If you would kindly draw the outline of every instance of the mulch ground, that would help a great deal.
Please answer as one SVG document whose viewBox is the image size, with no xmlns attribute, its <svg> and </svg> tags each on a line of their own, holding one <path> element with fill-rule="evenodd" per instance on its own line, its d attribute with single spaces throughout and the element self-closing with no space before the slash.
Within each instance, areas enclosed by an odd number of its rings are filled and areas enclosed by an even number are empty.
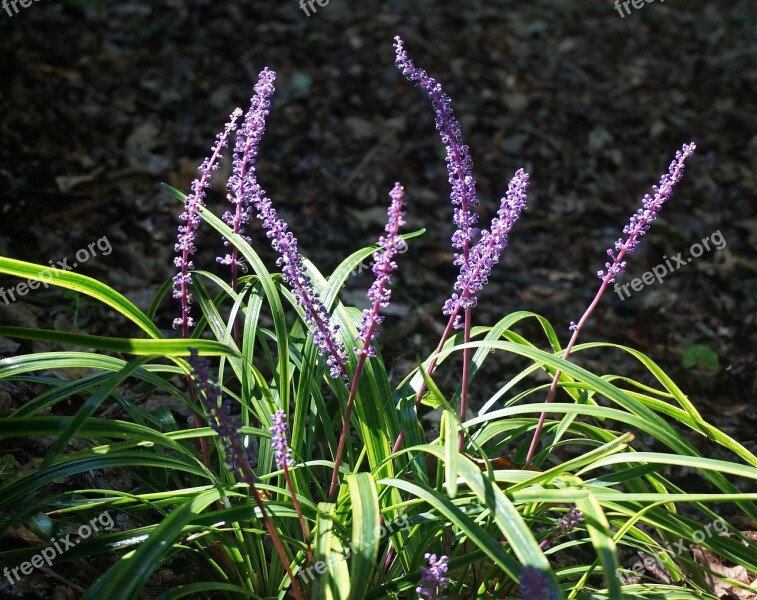
<svg viewBox="0 0 757 600">
<path fill-rule="evenodd" d="M 301 248 L 326 274 L 351 252 L 375 240 L 383 228 L 389 191 L 396 180 L 404 183 L 409 204 L 409 229 L 427 228 L 402 257 L 383 346 L 399 377 L 436 346 L 442 322 L 441 306 L 456 276 L 449 244 L 452 226 L 444 157 L 428 100 L 394 68 L 392 36 L 401 35 L 412 58 L 441 81 L 452 100 L 475 163 L 482 224 L 491 219 L 514 171 L 523 166 L 532 176 L 528 210 L 512 230 L 511 243 L 481 297 L 475 323 L 491 324 L 507 313 L 524 308 L 548 317 L 567 342 L 569 321 L 577 320 L 595 293 L 606 250 L 685 141 L 699 146 L 673 196 L 629 263 L 624 284 L 709 238 L 711 249 L 626 298 L 608 292 L 584 331 L 582 341 L 600 340 L 633 346 L 658 361 L 713 423 L 754 450 L 757 419 L 757 193 L 757 89 L 754 3 L 743 1 L 650 3 L 621 17 L 610 2 L 421 2 L 332 0 L 307 17 L 295 1 L 261 2 L 171 0 L 163 2 L 35 2 L 12 16 L 0 13 L 0 255 L 44 263 L 70 257 L 105 236 L 112 251 L 94 253 L 76 270 L 100 278 L 145 308 L 161 284 L 173 275 L 173 247 L 180 206 L 160 188 L 161 181 L 187 192 L 197 167 L 234 106 L 246 108 L 257 73 L 266 65 L 280 74 L 258 165 L 260 179 L 299 239 Z M 50 289 L 0 306 L 0 322 L 110 335 L 135 333 L 102 308 Z M 601 371 L 641 377 L 641 369 L 626 354 L 582 354 L 578 362 Z M 201 239 L 195 265 L 215 271 L 221 243 L 209 234 Z M 368 271 L 349 280 L 342 299 L 359 305 L 371 280 Z M 480 395 L 508 378 L 509 361 L 489 372 Z M 225 209 L 221 176 L 208 202 L 218 215 Z M 31 351 L 34 346 L 0 339 L 2 355 Z M 168 331 L 177 308 L 166 301 L 158 324 Z M 1 417 L 14 407 L 0 396 Z M 6 289 L 17 283 L 0 279 Z"/>
</svg>

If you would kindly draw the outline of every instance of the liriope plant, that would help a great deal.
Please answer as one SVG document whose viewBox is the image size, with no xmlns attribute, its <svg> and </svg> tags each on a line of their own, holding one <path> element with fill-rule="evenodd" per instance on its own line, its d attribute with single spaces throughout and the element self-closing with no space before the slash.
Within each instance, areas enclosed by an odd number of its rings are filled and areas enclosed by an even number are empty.
<svg viewBox="0 0 757 600">
<path fill-rule="evenodd" d="M 692 540 L 722 559 L 757 573 L 755 543 L 717 513 L 726 504 L 757 521 L 756 494 L 742 491 L 755 479 L 757 458 L 741 444 L 705 421 L 681 390 L 650 358 L 631 348 L 603 342 L 576 343 L 579 332 L 680 179 L 694 144 L 685 145 L 609 254 L 599 290 L 563 348 L 555 328 L 542 316 L 519 310 L 488 326 L 473 324 L 474 308 L 526 205 L 529 174 L 517 170 L 488 229 L 478 230 L 476 182 L 469 150 L 442 86 L 409 59 L 401 39 L 394 39 L 397 67 L 430 98 L 447 159 L 455 232 L 451 240 L 460 274 L 440 312 L 448 321 L 434 352 L 397 383 L 390 376 L 376 337 L 391 296 L 392 274 L 402 267 L 398 251 L 424 231 L 401 233 L 406 212 L 412 212 L 412 186 L 393 185 L 385 232 L 375 245 L 354 251 L 327 277 L 302 255 L 294 235 L 258 182 L 255 164 L 274 92 L 275 72 L 261 71 L 248 112 L 234 110 L 187 196 L 167 188 L 184 206 L 176 249 L 177 276 L 163 285 L 146 313 L 103 282 L 72 272 L 57 272 L 53 284 L 92 297 L 127 319 L 133 337 L 118 338 L 1 326 L 0 335 L 57 344 L 60 350 L 14 356 L 0 360 L 0 378 L 11 385 L 28 381 L 41 391 L 0 422 L 0 439 L 11 444 L 23 438 L 52 439 L 35 468 L 4 476 L 0 484 L 0 568 L 11 577 L 72 527 L 103 511 L 118 517 L 116 529 L 78 542 L 50 564 L 63 572 L 67 561 L 88 557 L 102 572 L 82 593 L 85 600 L 140 598 L 164 567 L 189 574 L 156 597 L 166 600 L 187 597 L 334 599 L 435 598 L 609 598 L 714 598 L 707 569 L 679 547 Z M 486 363 L 507 353 L 525 365 L 489 397 L 471 399 L 471 385 Z M 229 267 L 229 281 L 194 265 L 196 231 L 203 225 L 216 231 L 228 250 L 217 262 Z M 374 279 L 364 311 L 344 304 L 338 296 L 351 272 L 372 255 Z M 232 168 L 227 184 L 230 207 L 220 218 L 205 207 L 206 189 L 233 139 Z M 94 489 L 82 485 L 80 475 L 110 468 L 129 474 L 127 489 Z M 40 282 L 47 267 L 0 257 L 0 273 Z M 461 358 L 460 386 L 444 392 L 433 377 L 451 356 Z M 639 381 L 610 371 L 610 357 L 624 354 L 638 362 L 649 378 Z M 176 335 L 168 337 L 155 320 L 168 295 L 177 301 Z M 279 257 L 270 272 L 249 235 L 260 226 Z M 686 467 L 701 475 L 704 491 L 683 489 L 666 471 Z M 149 410 L 137 399 L 149 396 L 171 398 L 188 407 L 190 419 L 165 407 Z M 427 441 L 419 416 L 430 407 L 441 412 L 439 437 Z M 595 373 L 579 365 L 581 352 L 601 349 L 608 371 Z M 707 459 L 687 438 L 702 435 L 731 459 Z M 629 570 L 628 556 L 655 558 L 641 574 Z M 634 438 L 639 430 L 654 440 L 655 452 Z M 544 335 L 537 340 L 520 333 L 533 323 Z M 19 530 L 35 531 L 37 543 L 20 542 Z M 540 384 L 539 371 L 550 375 L 549 385 Z M 716 522 L 718 535 L 703 535 Z"/>
</svg>

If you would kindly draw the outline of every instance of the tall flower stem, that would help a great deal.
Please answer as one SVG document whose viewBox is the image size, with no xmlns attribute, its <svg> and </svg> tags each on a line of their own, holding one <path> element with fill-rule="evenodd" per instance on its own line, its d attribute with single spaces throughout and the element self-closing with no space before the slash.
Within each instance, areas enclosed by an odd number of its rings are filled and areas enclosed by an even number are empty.
<svg viewBox="0 0 757 600">
<path fill-rule="evenodd" d="M 243 234 L 244 224 L 250 220 L 250 209 L 249 198 L 245 191 L 249 172 L 254 171 L 260 142 L 265 129 L 265 119 L 269 113 L 270 97 L 273 93 L 276 73 L 267 68 L 260 72 L 248 110 L 242 124 L 236 134 L 236 142 L 234 150 L 232 172 L 227 184 L 227 199 L 235 206 L 234 213 L 227 211 L 222 217 L 235 233 L 242 235 L 248 243 L 251 239 Z M 231 272 L 231 289 L 237 292 L 238 268 L 247 269 L 244 261 L 239 258 L 237 248 L 232 246 L 230 254 L 216 259 L 219 263 L 229 265 Z M 239 322 L 235 320 L 233 326 L 233 338 L 239 344 Z M 226 246 L 230 245 L 228 240 L 224 240 Z"/>
<path fill-rule="evenodd" d="M 454 207 L 454 223 L 458 226 L 452 237 L 452 247 L 459 251 L 454 256 L 454 264 L 461 268 L 456 289 L 464 290 L 463 280 L 475 271 L 486 270 L 491 264 L 481 269 L 477 262 L 481 257 L 475 254 L 481 240 L 473 247 L 473 243 L 479 233 L 477 227 L 478 215 L 470 209 L 479 204 L 473 172 L 473 165 L 468 146 L 463 143 L 460 125 L 453 112 L 450 99 L 443 91 L 441 85 L 415 64 L 408 56 L 401 38 L 397 36 L 395 40 L 395 63 L 405 76 L 427 95 L 432 104 L 435 113 L 436 127 L 447 152 L 446 160 L 448 173 L 448 181 L 451 187 L 450 201 Z M 462 328 L 465 342 L 470 341 L 472 325 L 471 310 L 476 305 L 475 290 L 468 289 L 459 299 L 456 294 L 445 304 L 444 315 L 453 315 L 437 348 L 437 353 L 441 350 L 451 331 L 450 327 Z M 468 387 L 471 355 L 470 348 L 466 347 L 463 352 L 462 383 L 460 409 L 460 420 L 465 421 L 468 400 Z M 402 430 L 394 445 L 395 452 L 399 449 L 404 437 Z M 423 382 L 416 397 L 416 409 L 425 390 Z M 457 317 L 461 306 L 464 312 L 463 324 L 459 323 Z M 460 432 L 459 445 L 462 450 L 464 442 L 464 433 Z M 478 281 L 472 280 L 467 283 L 481 289 Z M 436 362 L 436 358 L 430 365 L 428 373 L 432 373 Z"/>
<path fill-rule="evenodd" d="M 196 349 L 191 349 L 188 361 L 194 372 L 193 382 L 197 395 L 204 405 L 209 417 L 208 423 L 220 437 L 226 454 L 226 462 L 232 473 L 240 474 L 249 487 L 252 496 L 260 512 L 263 522 L 290 581 L 296 600 L 305 600 L 291 569 L 289 560 L 280 538 L 265 507 L 252 470 L 249 448 L 241 444 L 239 435 L 230 415 L 228 403 L 223 401 L 219 384 L 210 373 L 208 362 L 199 357 Z"/>
<path fill-rule="evenodd" d="M 282 410 L 277 410 L 272 417 L 273 424 L 270 430 L 272 434 L 272 446 L 274 450 L 274 458 L 277 466 L 283 470 L 285 479 L 298 517 L 303 534 L 303 538 L 307 546 L 308 561 L 312 564 L 313 560 L 312 548 L 310 534 L 293 483 L 290 472 L 290 467 L 295 464 L 288 446 L 288 428 L 286 420 L 286 413 Z"/>
<path fill-rule="evenodd" d="M 659 184 L 653 187 L 654 196 L 646 195 L 642 201 L 642 207 L 632 217 L 629 224 L 622 231 L 628 236 L 625 240 L 621 238 L 615 242 L 614 251 L 610 248 L 606 253 L 614 260 L 605 264 L 606 271 L 600 271 L 596 274 L 602 281 L 592 301 L 577 324 L 571 323 L 572 336 L 562 355 L 563 361 L 568 359 L 581 331 L 609 285 L 615 282 L 616 277 L 624 272 L 626 264 L 623 259 L 626 255 L 634 252 L 639 243 L 638 239 L 648 231 L 663 205 L 669 198 L 675 185 L 681 180 L 684 172 L 684 161 L 695 151 L 696 145 L 692 143 L 682 147 L 676 154 L 675 159 L 670 165 L 667 174 L 663 175 Z M 526 464 L 530 463 L 534 456 L 546 417 L 545 410 L 540 415 L 526 458 Z M 554 375 L 544 403 L 550 403 L 556 391 L 561 372 L 558 368 Z"/>
<path fill-rule="evenodd" d="M 181 327 L 183 338 L 189 338 L 189 329 L 195 324 L 190 314 L 192 297 L 189 289 L 192 279 L 189 271 L 195 268 L 190 258 L 195 252 L 194 240 L 201 221 L 197 213 L 200 206 L 204 206 L 205 191 L 210 184 L 212 172 L 218 168 L 222 149 L 227 146 L 229 137 L 236 127 L 236 121 L 242 114 L 241 109 L 236 109 L 232 114 L 223 132 L 218 135 L 210 157 L 206 159 L 199 168 L 201 176 L 192 182 L 192 193 L 185 198 L 185 210 L 179 218 L 187 224 L 179 226 L 179 233 L 175 250 L 179 255 L 174 259 L 174 263 L 181 271 L 173 278 L 173 298 L 181 300 L 181 316 L 175 319 L 173 323 L 174 327 Z"/>
<path fill-rule="evenodd" d="M 308 560 L 311 565 L 313 562 L 312 543 L 309 529 L 305 520 L 303 512 L 295 490 L 288 465 L 285 462 L 283 469 L 286 482 L 292 498 L 293 504 L 299 520 L 303 535 L 303 539 L 307 547 Z"/>
<path fill-rule="evenodd" d="M 422 69 L 418 68 L 408 56 L 401 37 L 395 36 L 395 63 L 405 76 L 427 95 L 433 106 L 436 117 L 436 127 L 447 151 L 448 181 L 451 187 L 450 200 L 454 208 L 454 219 L 457 229 L 452 237 L 452 246 L 461 252 L 455 254 L 454 264 L 461 267 L 461 272 L 470 268 L 470 257 L 471 245 L 478 232 L 476 225 L 479 216 L 470 209 L 478 204 L 478 199 L 472 163 L 468 147 L 463 143 L 461 129 L 458 121 L 454 115 L 449 97 L 444 93 L 440 84 Z M 463 386 L 460 410 L 460 418 L 464 421 L 467 401 L 467 374 L 469 370 L 470 350 L 466 349 L 463 354 Z M 470 313 L 466 307 L 465 314 L 464 331 L 465 338 L 469 340 L 472 323 Z M 398 438 L 394 448 L 398 448 L 402 440 Z M 463 433 L 459 443 L 463 443 Z"/>
<path fill-rule="evenodd" d="M 402 241 L 399 235 L 399 229 L 404 223 L 404 188 L 397 182 L 390 194 L 392 202 L 388 210 L 388 222 L 385 228 L 387 235 L 380 238 L 381 250 L 374 253 L 373 271 L 376 278 L 368 293 L 373 305 L 364 311 L 361 329 L 356 340 L 360 347 L 356 348 L 357 362 L 350 386 L 350 390 L 343 419 L 342 428 L 338 444 L 328 497 L 331 502 L 335 500 L 338 487 L 339 467 L 349 433 L 351 416 L 361 375 L 367 359 L 377 354 L 371 344 L 377 333 L 377 327 L 383 320 L 379 310 L 388 306 L 391 295 L 388 285 L 391 281 L 391 273 L 398 267 L 393 259 L 396 253 L 400 250 Z"/>
<path fill-rule="evenodd" d="M 210 157 L 205 159 L 199 168 L 200 177 L 192 182 L 192 193 L 185 198 L 185 210 L 179 217 L 186 225 L 180 225 L 175 251 L 180 254 L 174 258 L 174 265 L 181 270 L 173 279 L 173 298 L 181 301 L 181 316 L 173 320 L 173 327 L 180 327 L 184 339 L 189 338 L 189 329 L 195 324 L 190 314 L 192 297 L 188 287 L 192 281 L 190 270 L 194 268 L 191 257 L 197 251 L 194 242 L 201 220 L 197 213 L 199 207 L 204 205 L 205 191 L 210 184 L 212 172 L 218 168 L 222 149 L 228 145 L 229 137 L 236 127 L 236 122 L 243 112 L 237 108 L 231 115 L 223 131 L 217 137 Z M 198 440 L 205 467 L 210 468 L 210 461 L 206 441 L 202 437 Z M 192 402 L 196 401 L 190 377 L 187 377 L 187 384 Z M 194 426 L 199 429 L 202 424 L 199 414 L 194 414 Z"/>
<path fill-rule="evenodd" d="M 507 236 L 522 211 L 526 206 L 526 192 L 529 182 L 529 175 L 520 168 L 511 180 L 506 194 L 501 200 L 497 215 L 492 221 L 490 229 L 482 231 L 481 238 L 471 251 L 470 268 L 462 267 L 454 287 L 460 294 L 454 293 L 444 304 L 444 314 L 449 315 L 449 320 L 426 373 L 431 375 L 436 365 L 438 357 L 453 328 L 460 328 L 459 312 L 463 309 L 465 321 L 470 321 L 470 312 L 477 304 L 477 293 L 482 290 L 494 265 L 499 261 L 501 253 L 507 246 Z M 467 392 L 469 373 L 470 355 L 465 356 L 465 347 L 463 377 L 461 396 L 461 420 L 464 420 L 467 407 Z M 425 382 L 421 382 L 415 400 L 416 409 L 418 408 L 426 388 Z M 393 448 L 393 453 L 398 451 L 404 439 L 404 432 L 401 430 Z M 470 340 L 470 326 L 464 332 L 464 340 L 467 344 Z M 464 439 L 464 433 L 460 433 L 460 445 Z"/>
<path fill-rule="evenodd" d="M 467 345 L 471 339 L 471 308 L 464 311 L 464 342 L 466 346 L 463 351 L 463 358 L 461 390 L 461 398 L 459 411 L 461 423 L 465 422 L 467 414 L 468 389 L 470 368 L 470 359 L 471 349 Z M 458 445 L 458 449 L 461 453 L 464 447 L 465 437 L 463 430 L 459 431 Z"/>
<path fill-rule="evenodd" d="M 357 387 L 356 383 L 359 381 L 366 359 L 366 355 L 361 354 L 358 358 L 357 364 L 353 376 L 353 382 L 350 388 L 349 395 L 343 418 L 343 422 L 339 440 L 334 460 L 334 467 L 330 484 L 328 496 L 329 501 L 332 502 L 336 499 L 336 493 L 338 489 L 339 473 L 339 468 L 349 432 L 351 415 L 354 405 Z"/>
</svg>

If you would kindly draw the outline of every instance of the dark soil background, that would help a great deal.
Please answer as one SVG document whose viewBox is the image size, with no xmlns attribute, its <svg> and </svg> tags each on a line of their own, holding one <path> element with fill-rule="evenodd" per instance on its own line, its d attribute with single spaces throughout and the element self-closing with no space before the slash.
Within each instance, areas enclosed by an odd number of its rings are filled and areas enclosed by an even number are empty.
<svg viewBox="0 0 757 600">
<path fill-rule="evenodd" d="M 294 0 L 262 2 L 174 0 L 164 2 L 40 1 L 12 15 L 0 11 L 0 255 L 46 264 L 69 256 L 105 236 L 113 249 L 81 264 L 76 271 L 98 277 L 146 309 L 159 286 L 173 275 L 173 247 L 181 206 L 160 188 L 163 181 L 186 192 L 215 136 L 237 105 L 246 110 L 257 73 L 266 65 L 280 74 L 258 165 L 260 179 L 299 239 L 302 251 L 326 274 L 351 252 L 374 241 L 382 231 L 390 187 L 398 180 L 406 187 L 410 229 L 427 228 L 402 257 L 383 344 L 401 376 L 436 345 L 442 324 L 441 306 L 456 276 L 449 242 L 452 226 L 446 170 L 430 104 L 395 68 L 391 38 L 401 34 L 411 57 L 441 82 L 452 101 L 475 163 L 482 225 L 494 215 L 512 174 L 521 166 L 532 174 L 528 209 L 512 231 L 509 246 L 481 297 L 474 321 L 488 325 L 510 312 L 524 308 L 547 316 L 567 342 L 569 321 L 578 319 L 597 289 L 606 251 L 683 143 L 695 140 L 698 148 L 670 201 L 630 261 L 622 284 L 719 231 L 727 247 L 710 251 L 624 300 L 608 292 L 586 328 L 580 341 L 603 340 L 634 346 L 661 364 L 711 422 L 755 450 L 757 371 L 757 62 L 757 14 L 754 1 L 651 2 L 621 18 L 611 1 L 521 1 L 421 2 L 332 0 L 307 17 Z M 0 323 L 113 335 L 136 334 L 102 307 L 50 289 L 39 289 L 8 305 L 0 300 Z M 576 356 L 587 367 L 636 377 L 641 371 L 625 354 Z M 201 237 L 195 265 L 217 271 L 214 258 L 223 251 L 219 239 Z M 370 282 L 368 272 L 350 279 L 341 298 L 359 305 Z M 224 209 L 223 176 L 220 172 L 208 203 L 219 215 Z M 0 339 L 0 356 L 46 348 Z M 178 309 L 169 298 L 159 316 L 166 331 Z M 0 417 L 19 401 L 0 390 Z M 503 365 L 490 378 L 492 388 L 509 375 Z M 6 289 L 18 282 L 0 278 Z"/>
</svg>

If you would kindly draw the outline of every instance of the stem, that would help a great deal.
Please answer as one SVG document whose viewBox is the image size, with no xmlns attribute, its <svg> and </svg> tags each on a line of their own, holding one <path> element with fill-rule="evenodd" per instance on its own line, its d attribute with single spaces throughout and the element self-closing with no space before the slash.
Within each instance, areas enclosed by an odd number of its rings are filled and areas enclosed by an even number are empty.
<svg viewBox="0 0 757 600">
<path fill-rule="evenodd" d="M 461 423 L 465 421 L 466 417 L 470 363 L 470 347 L 465 347 L 463 353 L 462 389 L 461 391 L 460 414 L 460 419 Z M 464 340 L 466 344 L 470 342 L 471 324 L 471 310 L 469 309 L 464 312 L 465 319 Z M 465 436 L 463 429 L 459 433 L 458 447 L 459 453 L 463 451 Z"/>
<path fill-rule="evenodd" d="M 354 406 L 354 402 L 360 377 L 368 354 L 364 351 L 359 354 L 357 365 L 350 386 L 350 391 L 343 420 L 343 424 L 335 457 L 334 468 L 332 475 L 328 496 L 329 502 L 334 502 L 336 494 L 339 476 L 339 468 L 349 432 L 351 413 Z M 374 325 L 372 321 L 366 339 L 370 340 Z"/>
<path fill-rule="evenodd" d="M 236 208 L 233 220 L 233 231 L 238 234 L 241 228 L 243 215 L 244 211 L 243 207 L 244 197 L 244 182 L 247 172 L 248 156 L 253 145 L 252 141 L 248 138 L 248 142 L 244 148 L 240 164 L 240 170 L 235 194 L 236 196 Z M 236 247 L 232 247 L 231 256 L 231 288 L 235 293 L 237 290 L 237 260 L 238 252 Z M 233 325 L 233 339 L 239 347 L 239 325 L 236 318 Z"/>
<path fill-rule="evenodd" d="M 602 282 L 593 300 L 574 329 L 570 340 L 563 353 L 562 360 L 567 360 L 576 341 L 584 325 L 599 302 L 607 287 L 615 277 L 613 269 L 607 269 L 607 273 L 603 277 Z M 639 219 L 615 258 L 613 262 L 613 267 L 617 267 L 633 244 L 647 225 L 648 220 Z M 659 188 L 651 205 L 658 205 L 669 193 L 676 183 L 678 175 L 684 166 L 680 161 L 674 173 L 671 170 L 671 176 L 667 183 Z M 526 464 L 530 463 L 534 456 L 538 442 L 546 417 L 546 411 L 543 411 L 540 415 L 529 449 L 526 459 Z M 555 394 L 561 371 L 557 370 L 553 377 L 545 403 L 551 402 Z M 655 218 L 656 214 L 652 214 L 651 220 Z"/>
<path fill-rule="evenodd" d="M 308 562 L 313 564 L 313 559 L 310 534 L 309 530 L 305 521 L 301 506 L 297 498 L 291 477 L 287 462 L 284 461 L 283 466 L 285 478 L 292 497 L 293 503 L 299 519 L 303 534 L 304 541 L 307 545 Z"/>
<path fill-rule="evenodd" d="M 266 511 L 259 492 L 255 486 L 251 484 L 251 489 L 255 500 L 258 507 L 261 512 L 264 523 L 287 574 L 290 580 L 295 596 L 299 600 L 305 600 L 294 577 L 289 564 L 289 560 L 286 554 L 285 550 L 269 516 Z"/>
<path fill-rule="evenodd" d="M 209 471 L 212 471 L 209 454 L 205 438 L 199 436 L 198 441 L 204 464 Z M 190 396 L 193 402 L 196 400 L 193 381 L 190 375 L 186 375 L 187 387 L 190 393 Z M 202 422 L 199 414 L 195 413 L 194 416 L 194 425 L 197 430 L 202 426 Z"/>
<path fill-rule="evenodd" d="M 430 363 L 426 373 L 431 377 L 437 362 L 439 353 L 442 349 L 450 334 L 454 321 L 459 309 L 456 309 L 454 313 L 451 315 L 447 325 L 438 345 L 434 353 L 434 357 Z M 416 411 L 419 406 L 426 389 L 425 381 L 421 381 L 416 397 L 415 403 Z M 398 452 L 404 440 L 404 431 L 401 429 L 392 449 L 392 453 Z"/>
<path fill-rule="evenodd" d="M 235 247 L 232 252 L 231 285 L 233 291 L 237 293 L 237 267 L 236 262 L 237 254 L 237 250 Z M 235 318 L 233 325 L 233 339 L 237 346 L 240 347 L 239 330 L 239 324 L 238 319 Z"/>
<path fill-rule="evenodd" d="M 568 344 L 563 352 L 562 359 L 567 360 L 582 328 L 599 302 L 605 290 L 609 284 L 610 275 L 608 274 L 603 280 L 593 300 L 582 316 L 573 333 Z M 539 420 L 526 458 L 526 464 L 530 463 L 536 451 L 536 448 L 546 416 L 546 410 L 540 414 Z M 545 403 L 551 402 L 555 394 L 561 372 L 558 368 L 554 375 L 546 398 Z M 620 259 L 625 253 L 625 246 L 618 255 Z"/>
<path fill-rule="evenodd" d="M 244 479 L 248 483 L 254 499 L 261 513 L 262 518 L 285 570 L 290 580 L 295 596 L 297 600 L 304 600 L 302 594 L 290 568 L 289 560 L 277 531 L 273 525 L 272 521 L 265 508 L 256 485 L 252 469 L 247 458 L 247 454 L 241 451 L 239 444 L 239 440 L 234 436 L 228 439 L 232 446 L 234 455 L 238 462 Z"/>
<path fill-rule="evenodd" d="M 396 267 L 392 260 L 397 249 L 398 233 L 399 227 L 403 224 L 404 190 L 397 182 L 391 193 L 392 203 L 388 211 L 389 221 L 385 229 L 388 237 L 379 239 L 383 245 L 384 254 L 374 253 L 374 272 L 376 279 L 368 294 L 369 299 L 373 300 L 370 312 L 364 310 L 362 327 L 356 339 L 360 344 L 360 349 L 355 349 L 358 355 L 356 367 L 352 377 L 341 433 L 336 453 L 328 497 L 330 502 L 335 502 L 339 475 L 339 468 L 349 432 L 351 415 L 354 405 L 360 378 L 370 350 L 379 317 L 380 309 L 388 305 L 391 292 L 386 289 L 391 280 L 391 273 Z"/>
</svg>

